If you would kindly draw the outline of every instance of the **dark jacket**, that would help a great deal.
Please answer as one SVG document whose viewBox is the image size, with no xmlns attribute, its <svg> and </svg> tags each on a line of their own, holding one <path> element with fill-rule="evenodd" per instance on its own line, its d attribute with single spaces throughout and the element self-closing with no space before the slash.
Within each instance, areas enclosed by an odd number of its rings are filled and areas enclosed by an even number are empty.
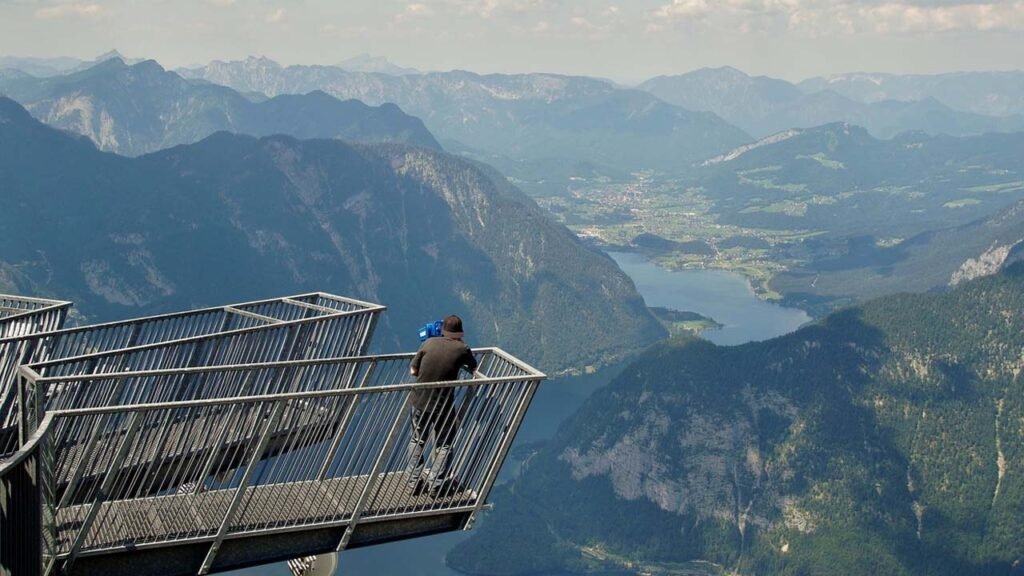
<svg viewBox="0 0 1024 576">
<path fill-rule="evenodd" d="M 468 345 L 463 340 L 441 336 L 430 338 L 423 343 L 410 364 L 419 383 L 449 381 L 458 380 L 460 369 L 464 368 L 471 373 L 477 369 L 477 362 Z M 428 391 L 412 391 L 411 402 L 417 409 L 432 409 L 431 405 L 443 401 L 450 401 L 453 389 L 437 389 Z"/>
</svg>

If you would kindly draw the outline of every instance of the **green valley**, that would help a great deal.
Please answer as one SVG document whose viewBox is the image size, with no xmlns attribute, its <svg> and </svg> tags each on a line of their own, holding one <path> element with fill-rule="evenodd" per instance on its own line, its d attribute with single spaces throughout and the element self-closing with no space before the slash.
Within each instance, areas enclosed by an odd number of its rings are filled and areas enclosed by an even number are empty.
<svg viewBox="0 0 1024 576">
<path fill-rule="evenodd" d="M 877 140 L 855 126 L 836 124 L 783 133 L 695 166 L 688 177 L 669 177 L 663 173 L 639 172 L 626 179 L 590 175 L 572 178 L 568 189 L 552 194 L 524 182 L 523 186 L 543 206 L 582 237 L 601 246 L 642 251 L 657 262 L 671 268 L 711 267 L 738 271 L 749 278 L 762 298 L 785 299 L 820 314 L 835 306 L 899 290 L 923 290 L 946 285 L 958 269 L 994 248 L 1022 240 L 1007 229 L 1013 218 L 1003 217 L 1004 226 L 973 225 L 1011 208 L 1024 197 L 1019 159 L 1024 152 L 1024 135 L 1000 134 L 960 138 L 907 133 L 892 140 Z M 931 238 L 947 238 L 964 226 L 974 226 L 972 235 L 961 234 L 967 242 L 939 243 Z M 929 272 L 914 281 L 924 267 Z"/>
</svg>

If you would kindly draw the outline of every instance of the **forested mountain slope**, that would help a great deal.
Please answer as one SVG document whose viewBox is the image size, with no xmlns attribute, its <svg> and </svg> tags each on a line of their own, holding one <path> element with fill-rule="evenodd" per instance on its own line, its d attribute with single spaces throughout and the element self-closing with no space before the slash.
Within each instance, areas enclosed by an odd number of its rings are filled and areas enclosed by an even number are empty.
<svg viewBox="0 0 1024 576">
<path fill-rule="evenodd" d="M 890 296 L 833 314 L 819 323 L 780 338 L 736 347 L 719 347 L 697 339 L 655 345 L 608 386 L 595 394 L 549 445 L 527 460 L 520 478 L 499 496 L 497 510 L 474 537 L 448 558 L 456 568 L 475 574 L 515 574 L 567 570 L 614 570 L 651 573 L 990 575 L 1021 573 L 1024 558 L 1024 364 L 1024 263 L 999 274 L 968 282 L 945 294 Z"/>
</svg>

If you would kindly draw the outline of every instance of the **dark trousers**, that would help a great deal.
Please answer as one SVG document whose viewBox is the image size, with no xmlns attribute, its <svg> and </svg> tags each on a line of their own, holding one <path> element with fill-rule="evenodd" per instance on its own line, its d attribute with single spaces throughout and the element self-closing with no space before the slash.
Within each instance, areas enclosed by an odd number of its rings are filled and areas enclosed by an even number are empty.
<svg viewBox="0 0 1024 576">
<path fill-rule="evenodd" d="M 410 406 L 410 415 L 412 431 L 407 453 L 407 471 L 411 482 L 418 482 L 423 475 L 425 462 L 423 451 L 429 437 L 433 434 L 433 459 L 427 479 L 431 483 L 447 480 L 451 466 L 451 447 L 460 425 L 460 419 L 451 399 L 434 398 L 436 401 L 421 407 Z"/>
</svg>

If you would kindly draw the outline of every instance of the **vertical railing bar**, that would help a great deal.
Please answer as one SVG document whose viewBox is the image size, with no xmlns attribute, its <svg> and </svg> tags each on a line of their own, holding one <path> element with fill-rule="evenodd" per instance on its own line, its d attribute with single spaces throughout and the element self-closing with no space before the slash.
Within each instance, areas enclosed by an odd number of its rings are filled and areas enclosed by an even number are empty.
<svg viewBox="0 0 1024 576">
<path fill-rule="evenodd" d="M 369 401 L 360 418 L 354 422 L 356 426 L 351 435 L 352 441 L 348 470 L 345 476 L 359 477 L 365 475 L 368 483 L 371 478 L 370 473 L 374 459 L 374 439 L 381 438 L 387 440 L 386 435 L 379 434 L 381 421 L 386 410 L 386 398 L 382 395 L 371 394 L 366 397 Z M 345 496 L 345 502 L 352 496 L 354 501 L 358 503 L 359 497 L 355 494 L 361 489 L 354 483 L 349 483 Z M 351 511 L 348 518 L 352 519 Z"/>
<path fill-rule="evenodd" d="M 69 480 L 61 499 L 58 504 L 58 508 L 62 508 L 69 505 L 84 472 L 85 467 L 92 461 L 93 452 L 100 436 L 102 436 L 101 429 L 106 419 L 102 416 L 96 417 L 85 445 L 82 449 L 81 454 Z M 76 431 L 73 429 L 69 431 L 69 436 L 78 438 L 85 428 L 84 424 L 87 418 L 82 418 L 83 426 Z"/>
<path fill-rule="evenodd" d="M 209 573 L 215 558 L 248 488 L 250 480 L 256 466 L 259 462 L 265 449 L 272 431 L 277 427 L 279 420 L 288 401 L 284 400 L 276 402 L 266 425 L 252 454 L 226 513 L 221 524 L 198 573 L 203 576 Z"/>
<path fill-rule="evenodd" d="M 43 528 L 44 532 L 43 537 L 48 539 L 48 550 L 44 550 L 44 560 L 48 560 L 43 562 L 43 576 L 49 575 L 55 565 L 58 549 L 56 516 L 57 508 L 54 501 L 56 496 L 56 451 L 54 443 L 50 436 L 55 435 L 51 427 L 51 432 L 42 438 L 41 453 L 42 472 L 39 479 L 45 509 L 44 522 L 49 521 Z M 56 422 L 52 422 L 52 428 Z"/>
<path fill-rule="evenodd" d="M 515 412 L 512 424 L 506 431 L 498 451 L 495 455 L 483 484 L 483 492 L 477 496 L 477 501 L 473 511 L 466 520 L 464 529 L 470 529 L 483 506 L 499 471 L 507 455 L 508 451 L 522 421 L 523 417 L 531 402 L 535 392 L 539 386 L 540 379 L 531 379 L 523 381 L 527 385 L 527 390 Z"/>
<path fill-rule="evenodd" d="M 386 472 L 382 472 L 375 488 L 370 498 L 367 502 L 367 506 L 371 505 L 377 502 L 383 490 L 391 484 L 387 480 L 393 480 L 393 477 L 389 479 Z M 386 468 L 390 469 L 390 465 L 400 456 L 397 452 L 407 455 L 407 450 L 401 450 L 398 451 L 385 449 L 386 461 L 385 459 Z M 408 402 L 402 402 L 398 404 L 396 411 L 396 418 L 401 422 L 408 423 L 407 411 Z M 400 379 L 405 377 L 404 371 L 397 366 L 393 373 Z M 405 437 L 404 429 L 409 426 L 403 425 L 402 430 L 398 437 Z M 382 402 L 387 406 L 386 401 Z"/>
<path fill-rule="evenodd" d="M 347 399 L 347 404 L 346 408 L 333 439 L 329 447 L 323 463 L 316 477 L 318 481 L 324 481 L 337 451 L 347 430 L 354 412 L 360 400 L 361 394 L 356 394 Z M 377 364 L 377 360 L 371 360 L 360 383 L 359 388 L 364 388 L 366 383 L 369 379 L 376 368 Z"/>
<path fill-rule="evenodd" d="M 405 415 L 400 407 L 388 433 L 382 449 L 375 462 L 364 487 L 355 505 L 347 527 L 335 550 L 341 552 L 348 544 L 357 525 L 376 482 L 377 476 L 384 461 L 388 454 L 392 450 L 397 433 L 403 423 Z M 405 406 L 407 394 L 400 393 L 400 406 Z M 381 402 L 386 403 L 387 397 Z"/>
<path fill-rule="evenodd" d="M 123 439 L 113 459 L 111 468 L 107 473 L 98 491 L 94 496 L 93 502 L 79 530 L 63 568 L 64 572 L 69 572 L 79 554 L 94 521 L 116 476 L 116 471 L 134 439 L 136 428 L 141 421 L 140 412 L 135 410 L 131 416 Z"/>
<path fill-rule="evenodd" d="M 313 508 L 317 518 L 328 516 L 327 511 L 334 507 L 333 498 L 333 494 L 324 483 L 324 479 L 319 477 L 320 472 L 311 479 L 321 485 L 322 490 L 318 491 L 320 495 L 320 499 L 318 505 Z M 334 397 L 329 405 L 324 407 L 334 413 L 340 412 L 339 406 L 348 399 L 340 397 Z M 323 457 L 325 463 L 330 463 L 334 458 L 332 451 L 328 450 Z M 332 426 L 325 426 L 324 435 L 324 440 L 330 434 Z M 323 472 L 323 465 L 321 465 L 321 472 Z"/>
<path fill-rule="evenodd" d="M 208 477 L 213 474 L 213 470 L 218 457 L 217 446 L 224 444 L 227 431 L 232 427 L 232 423 L 235 418 L 239 419 L 243 418 L 243 412 L 240 405 L 239 409 L 235 415 L 229 414 L 234 411 L 228 410 L 228 414 L 222 415 L 218 418 L 222 423 L 217 432 L 216 438 L 214 442 L 210 443 L 210 455 L 205 459 L 206 463 L 197 477 L 197 482 L 201 483 L 197 488 L 197 493 L 204 490 L 203 484 Z M 227 408 L 211 407 L 210 411 L 213 412 Z M 210 414 L 211 422 L 215 422 Z"/>
</svg>

